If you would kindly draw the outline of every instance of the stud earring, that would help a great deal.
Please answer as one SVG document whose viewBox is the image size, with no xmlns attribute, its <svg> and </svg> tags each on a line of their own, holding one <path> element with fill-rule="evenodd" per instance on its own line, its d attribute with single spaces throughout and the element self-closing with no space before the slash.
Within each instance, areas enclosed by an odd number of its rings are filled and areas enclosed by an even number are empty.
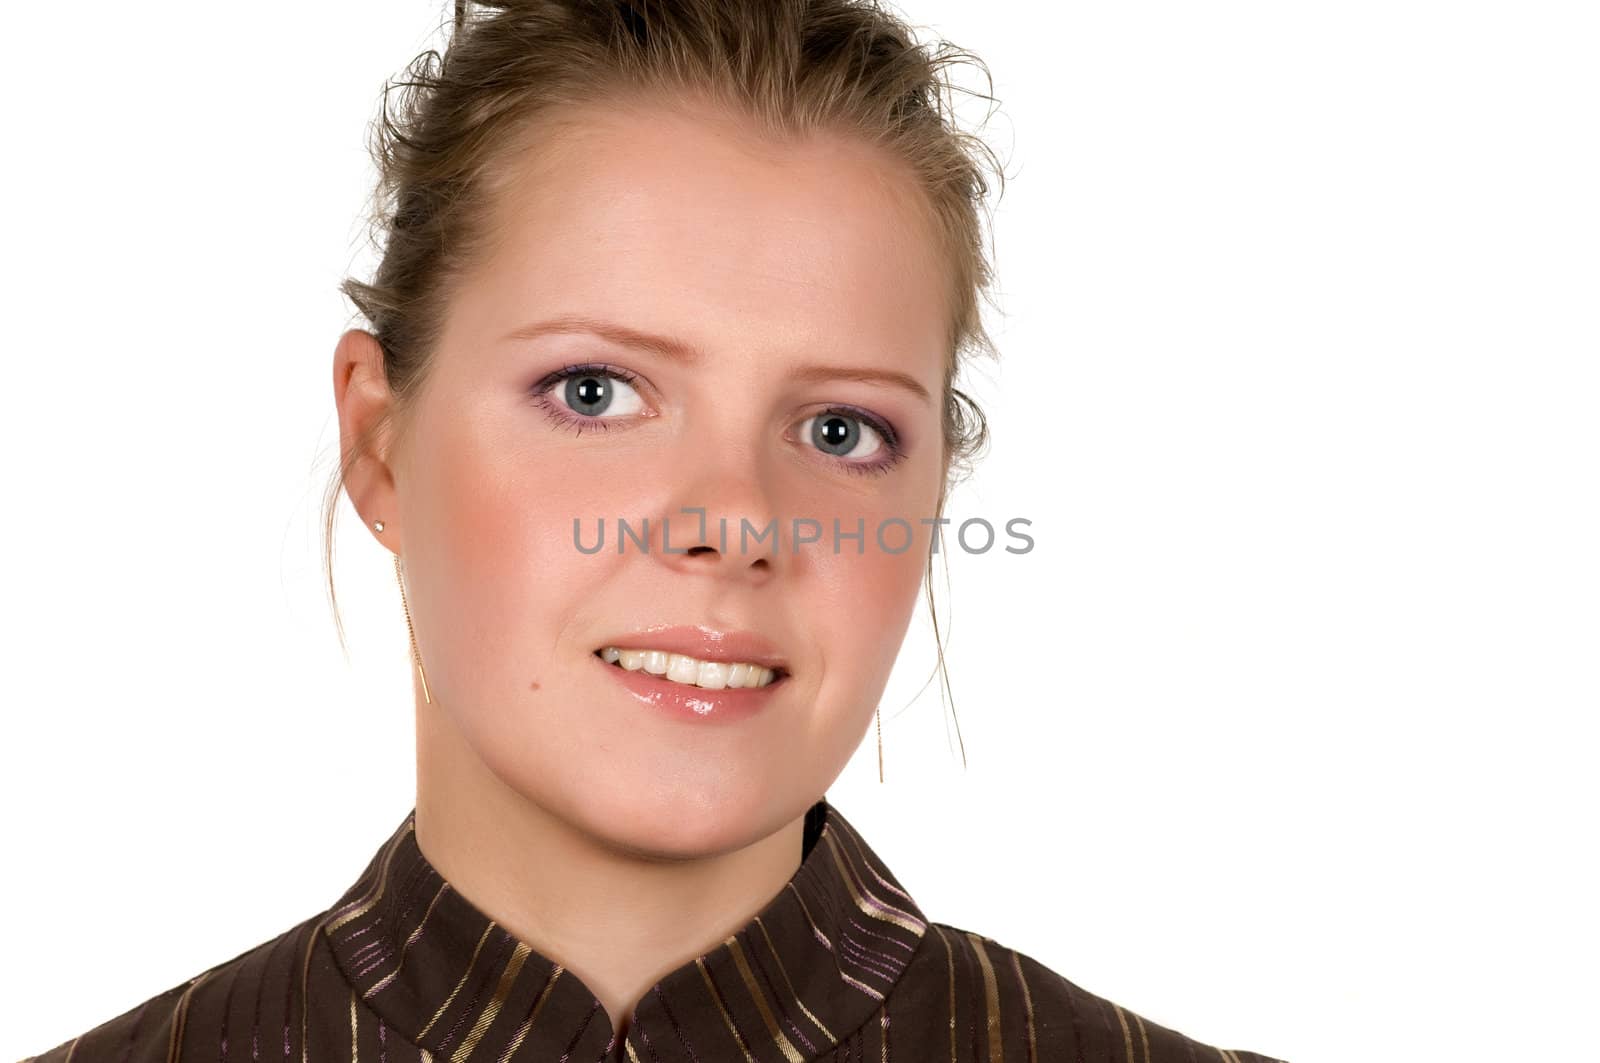
<svg viewBox="0 0 1600 1063">
<path fill-rule="evenodd" d="M 431 704 L 431 695 L 415 638 L 413 625 L 409 610 L 404 581 L 401 571 L 401 559 L 396 553 L 394 561 L 397 583 L 399 584 L 403 607 L 409 635 L 413 659 L 420 678 L 426 703 Z"/>
<path fill-rule="evenodd" d="M 374 530 L 380 533 L 383 531 L 385 526 L 383 520 L 375 520 L 373 523 Z"/>
</svg>

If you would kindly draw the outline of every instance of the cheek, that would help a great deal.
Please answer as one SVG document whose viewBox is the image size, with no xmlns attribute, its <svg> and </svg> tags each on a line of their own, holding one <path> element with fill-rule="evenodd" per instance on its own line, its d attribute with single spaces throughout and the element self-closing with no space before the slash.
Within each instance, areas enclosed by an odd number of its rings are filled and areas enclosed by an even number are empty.
<svg viewBox="0 0 1600 1063">
<path fill-rule="evenodd" d="M 502 414 L 477 409 L 442 413 L 431 428 L 419 517 L 428 530 L 433 642 L 450 659 L 452 672 L 477 701 L 524 694 L 550 667 L 549 657 L 560 628 L 595 582 L 590 558 L 577 552 L 572 541 L 572 518 L 597 511 L 605 480 L 550 458 L 547 435 L 528 412 L 521 422 Z"/>
<path fill-rule="evenodd" d="M 860 712 L 864 696 L 875 702 L 888 678 L 918 600 L 933 535 L 931 524 L 941 473 L 927 456 L 920 454 L 898 472 L 871 482 L 872 490 L 860 491 L 860 483 L 822 479 L 795 502 L 796 511 L 821 520 L 820 541 L 802 547 L 803 558 L 792 583 L 802 620 L 826 658 L 824 702 L 836 712 Z M 832 518 L 838 517 L 840 536 L 834 536 Z"/>
<path fill-rule="evenodd" d="M 929 531 L 916 523 L 918 514 L 895 512 L 868 515 L 865 519 L 865 537 L 860 553 L 854 539 L 842 539 L 836 551 L 831 527 L 824 532 L 822 541 L 809 547 L 812 594 L 807 622 L 826 655 L 832 680 L 856 690 L 878 690 L 889 674 L 916 603 L 927 558 Z M 895 515 L 910 523 L 913 537 L 905 549 L 895 554 L 907 540 L 907 528 L 896 523 L 883 528 L 883 547 L 876 536 L 879 521 Z M 854 532 L 854 517 L 840 522 L 843 531 Z"/>
</svg>

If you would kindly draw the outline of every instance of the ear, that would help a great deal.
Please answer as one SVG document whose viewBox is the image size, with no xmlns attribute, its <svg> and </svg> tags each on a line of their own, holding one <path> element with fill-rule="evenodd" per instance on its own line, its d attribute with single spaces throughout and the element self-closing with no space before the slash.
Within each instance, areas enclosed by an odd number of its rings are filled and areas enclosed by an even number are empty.
<svg viewBox="0 0 1600 1063">
<path fill-rule="evenodd" d="M 350 329 L 341 336 L 334 353 L 333 384 L 339 423 L 341 461 L 392 407 L 393 398 L 385 378 L 383 349 L 374 335 L 361 329 Z M 369 441 L 366 453 L 351 466 L 345 477 L 345 489 L 368 531 L 393 552 L 400 553 L 401 533 L 394 477 L 388 460 L 390 432 L 386 427 Z M 372 527 L 375 520 L 383 521 L 385 528 L 380 534 Z"/>
</svg>

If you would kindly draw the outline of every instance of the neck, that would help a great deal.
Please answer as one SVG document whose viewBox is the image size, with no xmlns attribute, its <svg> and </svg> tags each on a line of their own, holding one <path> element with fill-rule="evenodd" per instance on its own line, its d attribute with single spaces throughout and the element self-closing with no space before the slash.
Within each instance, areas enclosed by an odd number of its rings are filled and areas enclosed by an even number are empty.
<svg viewBox="0 0 1600 1063">
<path fill-rule="evenodd" d="M 749 920 L 783 889 L 800 864 L 804 813 L 772 834 L 740 849 L 706 857 L 666 858 L 617 848 L 510 788 L 484 764 L 437 705 L 422 704 L 417 713 L 416 843 L 427 859 L 458 892 L 514 936 L 571 972 L 596 994 L 621 1039 L 635 1004 L 667 973 L 712 949 Z"/>
</svg>

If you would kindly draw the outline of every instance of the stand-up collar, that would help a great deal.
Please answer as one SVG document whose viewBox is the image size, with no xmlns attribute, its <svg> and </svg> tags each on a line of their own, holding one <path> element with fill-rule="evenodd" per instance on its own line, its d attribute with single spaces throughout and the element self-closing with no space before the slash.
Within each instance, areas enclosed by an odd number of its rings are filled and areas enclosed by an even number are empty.
<svg viewBox="0 0 1600 1063">
<path fill-rule="evenodd" d="M 626 1038 L 617 1044 L 600 1001 L 574 974 L 519 940 L 453 889 L 417 847 L 413 808 L 327 915 L 325 932 L 343 976 L 393 1033 L 413 1042 L 442 1061 L 585 1060 L 630 1061 L 740 1059 L 764 1063 L 800 1063 L 818 1058 L 872 1016 L 907 966 L 928 925 L 923 913 L 843 816 L 824 797 L 806 814 L 802 863 L 787 884 L 752 920 L 709 952 L 669 972 L 638 1002 Z"/>
</svg>

